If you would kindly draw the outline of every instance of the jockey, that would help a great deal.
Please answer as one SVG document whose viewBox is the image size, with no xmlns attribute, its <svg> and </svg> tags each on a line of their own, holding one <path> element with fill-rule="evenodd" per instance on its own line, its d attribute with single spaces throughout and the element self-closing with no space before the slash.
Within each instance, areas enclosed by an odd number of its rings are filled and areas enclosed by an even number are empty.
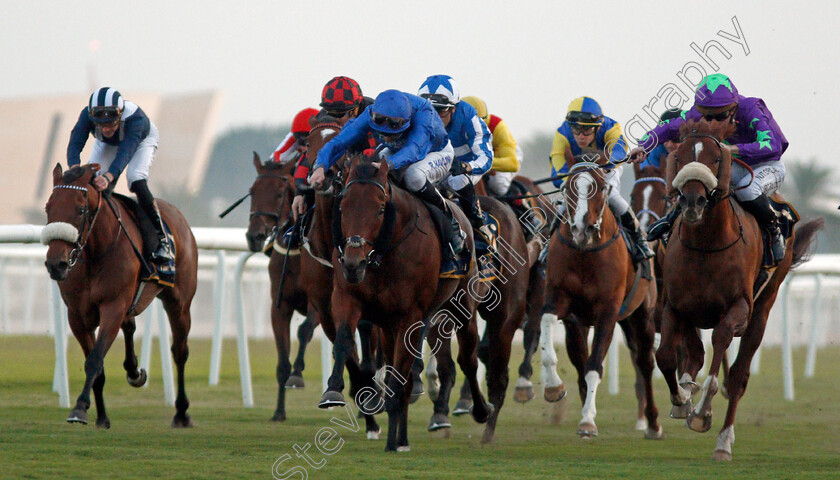
<svg viewBox="0 0 840 480">
<path fill-rule="evenodd" d="M 434 75 L 427 78 L 420 87 L 418 94 L 431 102 L 446 129 L 456 156 L 448 177 L 444 179 L 445 184 L 457 193 L 460 205 L 468 217 L 473 228 L 485 236 L 485 242 L 489 243 L 490 235 L 486 232 L 486 228 L 474 187 L 485 173 L 489 171 L 493 163 L 492 137 L 487 126 L 470 104 L 460 101 L 459 89 L 454 79 L 447 75 Z"/>
<path fill-rule="evenodd" d="M 485 102 L 478 97 L 468 96 L 461 99 L 475 108 L 478 116 L 487 125 L 492 137 L 493 160 L 490 170 L 496 174 L 486 176 L 486 184 L 491 194 L 498 197 L 506 195 L 514 178 L 519 171 L 522 158 L 522 152 L 504 121 L 498 116 L 489 114 Z"/>
<path fill-rule="evenodd" d="M 138 105 L 124 99 L 116 89 L 102 86 L 91 94 L 88 106 L 84 108 L 72 130 L 67 151 L 67 161 L 70 168 L 80 167 L 81 161 L 80 155 L 90 134 L 95 138 L 88 164 L 100 164 L 100 170 L 92 183 L 97 191 L 112 189 L 124 169 L 130 190 L 136 194 L 138 202 L 154 227 L 158 242 L 152 250 L 151 260 L 159 265 L 173 261 L 168 245 L 157 205 L 147 183 L 150 167 L 158 146 L 158 130 Z"/>
<path fill-rule="evenodd" d="M 780 231 L 776 214 L 769 202 L 769 196 L 779 188 L 784 180 L 786 171 L 780 157 L 790 145 L 762 99 L 742 96 L 728 77 L 722 74 L 713 74 L 704 78 L 696 90 L 694 106 L 680 118 L 659 125 L 642 137 L 642 143 L 630 153 L 633 161 L 640 162 L 658 143 L 678 138 L 680 126 L 687 120 L 698 121 L 702 119 L 716 126 L 722 123 L 736 124 L 736 133 L 726 139 L 726 147 L 733 156 L 740 158 L 752 169 L 752 173 L 741 165 L 733 161 L 731 175 L 731 185 L 744 188 L 734 191 L 735 197 L 769 234 L 773 242 L 772 255 L 777 262 L 785 257 L 785 241 Z M 662 219 L 650 226 L 649 240 L 657 239 L 669 231 L 681 210 L 678 205 Z"/>
<path fill-rule="evenodd" d="M 662 145 L 657 145 L 640 165 L 641 169 L 647 166 L 652 166 L 658 169 L 664 168 L 663 161 L 668 155 L 676 150 L 680 143 L 678 138 L 665 141 Z M 678 110 L 667 110 L 660 115 L 660 124 L 666 123 L 675 118 L 680 118 L 684 111 Z M 660 171 L 664 172 L 664 169 Z"/>
<path fill-rule="evenodd" d="M 430 103 L 423 98 L 396 90 L 386 90 L 378 95 L 373 105 L 367 108 L 356 120 L 345 125 L 341 132 L 326 144 L 319 152 L 309 181 L 311 185 L 318 187 L 325 180 L 325 170 L 329 168 L 352 146 L 365 139 L 371 131 L 383 148 L 378 155 L 387 161 L 393 171 L 402 177 L 405 187 L 426 202 L 438 207 L 449 218 L 450 226 L 445 234 L 449 242 L 448 254 L 444 257 L 444 272 L 452 269 L 455 256 L 462 250 L 466 236 L 454 215 L 434 185 L 447 176 L 454 157 L 454 152 L 443 124 Z"/>
<path fill-rule="evenodd" d="M 620 124 L 611 118 L 603 115 L 600 105 L 592 98 L 584 96 L 570 102 L 565 120 L 556 130 L 550 155 L 551 175 L 555 176 L 569 172 L 569 166 L 566 162 L 566 151 L 570 150 L 572 155 L 576 156 L 588 151 L 603 152 L 610 164 L 616 165 L 625 161 L 627 149 L 625 140 L 622 134 Z M 620 194 L 620 166 L 613 166 L 607 170 L 605 181 L 611 186 L 608 201 L 610 208 L 623 227 L 630 233 L 631 239 L 636 246 L 633 258 L 635 263 L 654 256 L 642 233 L 637 220 L 627 201 Z M 563 179 L 557 179 L 552 183 L 559 188 L 563 184 Z"/>
<path fill-rule="evenodd" d="M 272 154 L 272 158 L 273 162 L 286 164 L 300 159 L 305 151 L 307 138 L 310 130 L 309 121 L 311 117 L 319 112 L 313 108 L 306 108 L 297 113 L 293 119 L 290 133 L 283 139 Z"/>
</svg>

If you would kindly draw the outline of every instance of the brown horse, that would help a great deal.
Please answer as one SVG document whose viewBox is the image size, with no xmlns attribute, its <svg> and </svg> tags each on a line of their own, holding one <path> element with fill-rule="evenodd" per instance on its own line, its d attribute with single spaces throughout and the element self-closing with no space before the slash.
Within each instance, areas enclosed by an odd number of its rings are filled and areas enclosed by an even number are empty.
<svg viewBox="0 0 840 480">
<path fill-rule="evenodd" d="M 643 231 L 647 231 L 648 226 L 665 215 L 668 205 L 666 194 L 666 187 L 663 168 L 648 164 L 643 166 L 634 163 L 635 180 L 631 194 L 631 206 L 636 214 Z"/>
<path fill-rule="evenodd" d="M 132 247 L 142 250 L 141 236 L 136 216 L 121 200 L 105 198 L 90 185 L 98 166 L 92 165 L 70 169 L 65 174 L 59 164 L 53 171 L 53 190 L 46 206 L 48 222 L 43 234 L 43 242 L 48 245 L 45 264 L 51 278 L 57 281 L 63 299 L 67 307 L 69 324 L 85 355 L 85 385 L 67 422 L 87 423 L 91 387 L 96 401 L 98 427 L 109 428 L 110 422 L 105 411 L 103 388 L 105 383 L 104 358 L 122 327 L 127 352 L 124 364 L 129 385 L 141 387 L 147 379 L 146 371 L 139 370 L 134 348 L 135 317 L 145 309 L 155 297 L 160 298 L 168 315 L 173 337 L 172 351 L 178 374 L 178 390 L 172 427 L 190 427 L 192 422 L 186 412 L 189 404 L 184 388 L 184 367 L 188 357 L 187 337 L 191 326 L 190 305 L 196 290 L 197 274 L 197 250 L 195 240 L 187 223 L 179 211 L 169 203 L 158 200 L 161 215 L 170 227 L 176 249 L 176 276 L 172 287 L 165 288 L 155 283 L 140 282 L 141 262 Z M 114 210 L 105 204 L 113 201 Z"/>
<path fill-rule="evenodd" d="M 276 248 L 272 248 L 268 269 L 271 285 L 271 321 L 278 357 L 276 376 L 278 387 L 277 407 L 271 420 L 280 421 L 286 420 L 285 401 L 285 388 L 304 388 L 302 375 L 305 349 L 317 324 L 308 318 L 298 328 L 299 347 L 293 370 L 290 361 L 290 327 L 292 315 L 296 311 L 306 316 L 307 296 L 300 279 L 301 261 L 299 251 L 282 253 Z M 257 177 L 249 192 L 251 199 L 250 221 L 246 235 L 249 248 L 252 252 L 262 251 L 267 237 L 276 236 L 275 247 L 280 241 L 280 237 L 288 226 L 288 219 L 295 190 L 293 177 L 295 162 L 284 164 L 271 162 L 263 164 L 255 151 L 253 160 Z"/>
<path fill-rule="evenodd" d="M 475 315 L 476 301 L 469 284 L 476 271 L 474 258 L 468 275 L 462 278 L 440 279 L 441 247 L 429 210 L 415 196 L 389 182 L 387 162 L 375 163 L 370 156 L 358 155 L 352 158 L 339 209 L 343 213 L 335 226 L 338 247 L 333 258 L 335 266 L 332 308 L 338 330 L 334 348 L 335 366 L 323 401 L 343 401 L 343 364 L 352 352 L 353 334 L 360 319 L 367 318 L 382 329 L 388 374 L 386 407 L 390 421 L 385 451 L 409 451 L 407 432 L 407 412 L 413 384 L 411 368 L 419 338 L 419 326 L 431 314 L 437 313 L 430 321 L 451 334 L 454 329 L 459 342 L 458 362 L 469 381 L 476 401 L 471 413 L 477 422 L 485 423 L 493 412 L 480 393 L 476 376 L 478 338 Z M 469 225 L 462 211 L 451 205 L 461 225 Z M 472 248 L 472 231 L 468 228 L 466 245 Z"/>
<path fill-rule="evenodd" d="M 711 428 L 711 401 L 719 388 L 718 373 L 726 351 L 735 335 L 741 337 L 739 352 L 726 381 L 730 404 L 712 457 L 716 460 L 731 460 L 734 440 L 734 419 L 738 403 L 746 388 L 751 360 L 762 339 L 768 315 L 780 285 L 791 268 L 807 260 L 811 242 L 822 225 L 822 219 L 813 220 L 799 227 L 789 241 L 786 256 L 770 275 L 764 287 L 756 284 L 762 269 L 763 244 L 761 231 L 755 219 L 744 211 L 731 196 L 730 179 L 732 160 L 729 151 L 720 143 L 727 133 L 703 123 L 687 122 L 680 130 L 683 142 L 676 152 L 675 176 L 668 176 L 680 194 L 679 201 L 684 210 L 673 229 L 665 254 L 664 287 L 664 306 L 661 343 L 656 358 L 670 389 L 672 403 L 678 411 L 689 409 L 686 424 L 694 431 L 705 432 Z M 683 386 L 695 378 L 703 363 L 704 348 L 697 332 L 699 328 L 712 329 L 713 355 L 699 404 L 691 410 L 691 391 Z M 682 344 L 687 348 L 687 371 L 679 381 L 676 375 L 677 346 Z"/>
<path fill-rule="evenodd" d="M 325 190 L 315 192 L 314 214 L 311 225 L 305 235 L 301 260 L 300 284 L 304 286 L 307 297 L 307 315 L 320 325 L 331 342 L 336 343 L 337 324 L 332 315 L 331 300 L 333 289 L 333 252 L 335 248 L 333 238 L 333 213 L 336 197 L 341 189 L 340 177 L 344 163 L 340 161 L 332 172 L 336 175 Z M 376 369 L 372 354 L 376 340 L 371 328 L 364 328 L 370 322 L 362 322 L 364 326 L 360 330 L 360 338 L 362 342 L 363 360 L 360 365 L 354 348 L 346 358 L 337 361 L 346 362 L 351 384 L 351 395 L 365 388 L 377 389 L 373 380 Z M 313 163 L 321 148 L 340 131 L 348 119 L 347 117 L 337 120 L 331 117 L 319 115 L 310 120 L 311 129 L 308 138 L 308 156 Z M 381 430 L 373 415 L 363 412 L 366 423 L 366 438 L 373 440 L 378 439 Z M 343 405 L 343 400 L 339 402 L 325 401 L 319 402 L 319 407 L 324 408 Z"/>
<path fill-rule="evenodd" d="M 563 188 L 566 206 L 566 213 L 549 247 L 546 296 L 542 320 L 541 343 L 546 382 L 545 395 L 547 401 L 559 401 L 565 394 L 565 387 L 556 372 L 556 356 L 553 344 L 553 325 L 559 316 L 566 327 L 566 345 L 569 356 L 578 373 L 578 384 L 583 407 L 581 420 L 577 433 L 585 438 L 599 434 L 595 421 L 597 388 L 603 374 L 602 363 L 611 342 L 616 323 L 622 327 L 629 347 L 641 388 L 636 390 L 640 407 L 643 403 L 647 423 L 645 437 L 651 439 L 663 438 L 652 388 L 654 326 L 651 317 L 656 299 L 656 283 L 640 277 L 620 236 L 620 227 L 607 205 L 609 192 L 602 169 L 597 163 L 577 161 L 571 168 Z M 591 355 L 587 350 L 587 338 L 591 326 L 595 329 Z"/>
</svg>

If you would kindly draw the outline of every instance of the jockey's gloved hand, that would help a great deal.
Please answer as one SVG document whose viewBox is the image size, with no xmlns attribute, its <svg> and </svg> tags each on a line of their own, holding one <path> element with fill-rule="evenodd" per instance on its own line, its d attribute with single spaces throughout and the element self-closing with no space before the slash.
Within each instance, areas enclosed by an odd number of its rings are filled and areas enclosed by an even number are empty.
<svg viewBox="0 0 840 480">
<path fill-rule="evenodd" d="M 451 175 L 455 176 L 468 173 L 465 163 L 457 160 L 454 160 L 449 170 Z"/>
</svg>

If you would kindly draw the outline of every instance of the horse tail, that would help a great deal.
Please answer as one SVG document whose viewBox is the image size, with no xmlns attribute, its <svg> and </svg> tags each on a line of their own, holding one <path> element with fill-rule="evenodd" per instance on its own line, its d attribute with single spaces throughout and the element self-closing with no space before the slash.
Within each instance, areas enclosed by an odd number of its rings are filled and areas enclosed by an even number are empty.
<svg viewBox="0 0 840 480">
<path fill-rule="evenodd" d="M 791 270 L 806 262 L 811 258 L 815 244 L 816 236 L 819 231 L 824 229 L 825 221 L 824 217 L 819 217 L 803 224 L 795 228 L 795 237 L 793 245 L 793 257 Z"/>
</svg>

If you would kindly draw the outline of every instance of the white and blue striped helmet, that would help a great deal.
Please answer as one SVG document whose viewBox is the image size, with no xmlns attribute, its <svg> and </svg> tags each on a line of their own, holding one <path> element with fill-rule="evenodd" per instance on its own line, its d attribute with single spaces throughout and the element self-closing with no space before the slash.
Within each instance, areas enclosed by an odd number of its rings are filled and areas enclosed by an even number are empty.
<svg viewBox="0 0 840 480">
<path fill-rule="evenodd" d="M 419 90 L 418 95 L 429 100 L 433 106 L 440 108 L 452 107 L 458 104 L 460 100 L 460 93 L 457 84 L 452 77 L 445 75 L 434 75 L 429 77 L 424 81 Z"/>
<path fill-rule="evenodd" d="M 88 110 L 88 114 L 91 121 L 95 123 L 108 123 L 120 118 L 124 108 L 124 101 L 120 93 L 115 89 L 108 87 L 101 87 L 92 93 L 89 101 Z"/>
</svg>

